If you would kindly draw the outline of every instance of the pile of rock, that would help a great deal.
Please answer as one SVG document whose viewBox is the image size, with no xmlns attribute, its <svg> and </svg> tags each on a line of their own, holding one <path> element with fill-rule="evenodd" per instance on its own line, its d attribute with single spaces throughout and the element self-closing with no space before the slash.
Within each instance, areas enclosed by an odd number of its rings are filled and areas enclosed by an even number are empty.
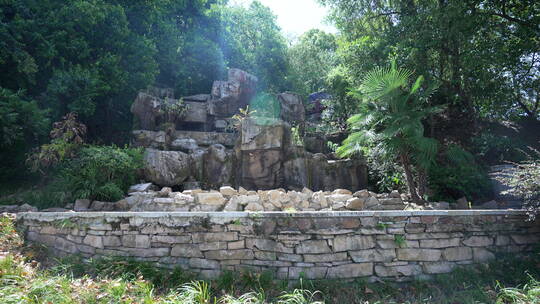
<svg viewBox="0 0 540 304">
<path fill-rule="evenodd" d="M 391 193 L 379 194 L 364 190 L 353 193 L 349 190 L 343 189 L 337 189 L 333 191 L 312 191 L 306 188 L 301 191 L 288 191 L 281 189 L 249 191 L 241 187 L 237 190 L 229 186 L 224 186 L 217 190 L 206 191 L 201 189 L 187 190 L 180 192 L 172 191 L 170 187 L 165 187 L 158 191 L 152 184 L 142 184 L 131 187 L 129 196 L 119 202 L 107 203 L 94 201 L 78 200 L 74 207 L 77 212 L 86 210 L 99 211 L 127 210 L 134 211 L 247 211 L 251 212 L 270 211 L 334 211 L 357 210 L 403 210 L 407 207 L 406 196 L 395 191 Z"/>
<path fill-rule="evenodd" d="M 10 213 L 29 212 L 34 212 L 38 211 L 38 208 L 37 208 L 25 203 L 26 204 L 18 205 L 0 205 L 0 213 Z"/>
</svg>

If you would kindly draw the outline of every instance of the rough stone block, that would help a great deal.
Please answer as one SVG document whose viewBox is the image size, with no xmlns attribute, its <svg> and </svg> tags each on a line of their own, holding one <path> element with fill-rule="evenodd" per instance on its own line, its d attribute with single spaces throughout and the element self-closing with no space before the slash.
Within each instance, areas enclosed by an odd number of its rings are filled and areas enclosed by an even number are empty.
<svg viewBox="0 0 540 304">
<path fill-rule="evenodd" d="M 274 252 L 256 251 L 254 253 L 255 257 L 257 260 L 261 260 L 272 261 L 277 260 L 277 254 Z"/>
<path fill-rule="evenodd" d="M 237 241 L 229 242 L 227 245 L 229 250 L 234 249 L 242 249 L 246 248 L 245 245 L 245 240 L 241 240 Z"/>
<path fill-rule="evenodd" d="M 425 273 L 432 274 L 447 273 L 452 271 L 455 266 L 455 264 L 454 263 L 444 262 L 424 262 L 423 264 L 423 268 Z"/>
<path fill-rule="evenodd" d="M 102 237 L 100 236 L 92 235 L 88 235 L 83 239 L 83 243 L 92 247 L 97 248 L 103 249 L 104 246 L 103 245 Z"/>
<path fill-rule="evenodd" d="M 327 273 L 328 269 L 327 267 L 289 267 L 288 274 L 288 278 L 291 279 L 298 279 L 301 277 L 308 279 L 321 279 L 325 278 Z"/>
<path fill-rule="evenodd" d="M 194 243 L 212 242 L 221 241 L 234 241 L 238 240 L 238 233 L 236 232 L 210 232 L 208 233 L 196 233 L 192 234 L 192 238 Z"/>
<path fill-rule="evenodd" d="M 343 261 L 347 260 L 347 253 L 345 252 L 340 252 L 342 253 L 322 254 L 304 254 L 304 261 L 310 263 L 330 262 Z"/>
<path fill-rule="evenodd" d="M 223 186 L 222 188 L 221 186 L 219 190 L 222 195 L 227 196 L 233 196 L 238 194 L 238 191 L 235 189 L 229 186 Z"/>
<path fill-rule="evenodd" d="M 150 237 L 146 235 L 123 235 L 122 238 L 122 242 L 123 246 L 127 247 L 140 248 L 149 248 L 150 246 Z"/>
<path fill-rule="evenodd" d="M 196 245 L 198 245 L 200 250 L 202 251 L 215 250 L 223 250 L 228 248 L 228 243 L 226 242 L 206 242 L 204 243 L 200 243 Z"/>
<path fill-rule="evenodd" d="M 445 260 L 450 261 L 458 261 L 469 260 L 473 258 L 472 253 L 472 249 L 468 247 L 455 247 L 451 248 L 448 248 L 443 251 L 443 256 Z"/>
<path fill-rule="evenodd" d="M 74 243 L 60 237 L 57 237 L 55 241 L 54 246 L 55 248 L 63 251 L 69 253 L 74 254 L 78 252 L 77 245 Z"/>
<path fill-rule="evenodd" d="M 333 241 L 333 245 L 334 251 L 339 252 L 339 251 L 356 250 L 367 249 L 375 247 L 375 243 L 372 236 L 365 236 L 355 235 L 353 236 L 336 236 Z"/>
<path fill-rule="evenodd" d="M 385 249 L 400 248 L 399 244 L 393 238 L 391 239 L 387 239 L 377 240 L 377 245 L 381 248 Z M 404 244 L 401 246 L 404 248 L 419 248 L 419 241 L 415 240 L 406 240 Z"/>
<path fill-rule="evenodd" d="M 495 255 L 491 252 L 488 250 L 484 248 L 473 248 L 473 260 L 476 262 L 480 263 L 484 263 L 489 261 L 493 259 L 495 259 Z"/>
<path fill-rule="evenodd" d="M 484 247 L 489 246 L 493 244 L 493 240 L 491 237 L 485 236 L 472 236 L 468 238 L 464 240 L 463 239 L 463 244 L 470 247 Z"/>
<path fill-rule="evenodd" d="M 534 244 L 540 241 L 540 236 L 536 234 L 526 235 L 511 234 L 511 238 L 516 244 L 521 245 L 530 244 Z"/>
<path fill-rule="evenodd" d="M 302 262 L 303 260 L 303 259 L 302 255 L 295 254 L 279 253 L 277 255 L 277 259 L 280 260 L 294 262 Z"/>
<path fill-rule="evenodd" d="M 369 250 L 351 251 L 349 253 L 353 261 L 357 263 L 374 262 L 390 262 L 396 258 L 396 253 L 394 249 L 367 249 Z"/>
<path fill-rule="evenodd" d="M 328 242 L 325 240 L 308 240 L 300 243 L 296 248 L 296 253 L 299 254 L 311 254 L 324 253 L 328 253 L 332 252 L 331 248 L 328 246 Z"/>
<path fill-rule="evenodd" d="M 440 248 L 455 247 L 460 245 L 460 238 L 451 238 L 449 239 L 434 239 L 420 240 L 420 247 L 423 248 Z"/>
<path fill-rule="evenodd" d="M 431 249 L 417 249 L 401 248 L 397 250 L 397 254 L 398 260 L 411 261 L 439 261 L 441 258 L 441 254 L 442 254 L 441 250 Z"/>
<path fill-rule="evenodd" d="M 120 248 L 117 250 L 121 250 L 127 252 L 132 256 L 141 258 L 160 257 L 165 257 L 170 255 L 170 248 Z"/>
<path fill-rule="evenodd" d="M 327 274 L 327 278 L 331 279 L 342 278 L 353 278 L 358 277 L 369 276 L 373 274 L 373 263 L 360 263 L 356 264 L 346 264 L 338 266 L 335 266 L 329 269 Z"/>
<path fill-rule="evenodd" d="M 174 246 L 173 246 L 171 250 L 171 256 L 178 257 L 195 258 L 199 258 L 203 257 L 203 255 L 201 251 L 197 245 L 193 244 L 178 244 Z"/>
<path fill-rule="evenodd" d="M 375 265 L 375 271 L 376 275 L 382 277 L 389 277 L 410 276 L 414 276 L 418 275 L 422 273 L 422 269 L 420 265 L 413 264 L 415 265 L 407 265 L 389 266 Z"/>
<path fill-rule="evenodd" d="M 254 254 L 252 250 L 246 249 L 240 249 L 238 250 L 222 250 L 208 251 L 204 253 L 206 259 L 223 260 L 233 259 L 238 260 L 249 260 L 254 259 Z"/>
<path fill-rule="evenodd" d="M 270 251 L 284 253 L 294 253 L 294 252 L 293 248 L 285 247 L 282 243 L 271 240 L 265 239 L 246 239 L 246 247 L 249 248 L 256 248 L 260 250 L 266 251 Z M 327 241 L 322 241 L 325 242 Z"/>
<path fill-rule="evenodd" d="M 225 203 L 225 199 L 221 193 L 217 192 L 210 192 L 208 193 L 197 193 L 195 196 L 195 202 L 199 204 L 218 205 L 222 205 Z"/>
<path fill-rule="evenodd" d="M 198 258 L 191 258 L 189 261 L 189 265 L 191 268 L 208 269 L 219 269 L 220 267 L 219 263 L 217 261 L 204 259 Z"/>
<path fill-rule="evenodd" d="M 151 242 L 160 243 L 170 244 L 187 243 L 191 242 L 191 237 L 188 235 L 173 236 L 163 235 L 153 235 L 151 238 Z"/>
<path fill-rule="evenodd" d="M 119 236 L 103 236 L 103 245 L 107 247 L 117 247 L 122 245 L 122 243 Z"/>
<path fill-rule="evenodd" d="M 90 207 L 91 201 L 88 199 L 77 199 L 75 202 L 74 207 L 74 211 L 87 211 Z"/>
</svg>

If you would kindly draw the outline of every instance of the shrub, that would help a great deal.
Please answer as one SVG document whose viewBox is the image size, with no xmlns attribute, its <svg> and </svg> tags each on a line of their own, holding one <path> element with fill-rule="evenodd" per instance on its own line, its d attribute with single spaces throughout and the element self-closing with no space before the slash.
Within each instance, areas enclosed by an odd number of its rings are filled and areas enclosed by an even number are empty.
<svg viewBox="0 0 540 304">
<path fill-rule="evenodd" d="M 507 193 L 521 197 L 523 199 L 524 203 L 523 207 L 528 210 L 528 213 L 531 219 L 534 219 L 536 215 L 540 212 L 540 152 L 536 151 L 537 157 L 536 159 L 531 156 L 528 160 L 518 164 L 514 173 L 507 177 L 501 177 L 503 183 L 507 184 L 510 188 Z"/>
<path fill-rule="evenodd" d="M 63 161 L 72 157 L 75 155 L 77 150 L 83 145 L 85 135 L 88 128 L 77 120 L 77 113 L 71 112 L 64 116 L 61 121 L 55 122 L 50 133 L 51 140 L 49 144 L 44 144 L 33 152 L 29 154 L 26 163 L 28 164 L 32 172 L 40 171 L 41 174 L 45 175 L 49 169 L 53 168 Z"/>
<path fill-rule="evenodd" d="M 491 193 L 491 184 L 485 169 L 477 163 L 473 155 L 457 146 L 451 145 L 444 154 L 441 155 L 437 165 L 429 167 L 429 187 L 432 192 L 431 200 L 454 200 L 464 196 L 470 199 L 486 199 Z"/>
<path fill-rule="evenodd" d="M 75 158 L 71 159 L 63 170 L 61 170 L 60 177 L 76 199 L 81 198 L 109 201 L 115 201 L 121 199 L 131 183 L 132 185 L 136 180 L 137 172 L 142 166 L 142 150 L 133 148 L 119 148 L 115 146 L 86 146 L 80 150 Z"/>
<path fill-rule="evenodd" d="M 525 149 L 525 144 L 518 138 L 510 138 L 507 136 L 500 136 L 489 132 L 485 132 L 471 139 L 472 141 L 473 152 L 484 160 L 491 163 L 500 163 L 504 161 L 512 161 L 516 162 L 524 160 L 524 155 L 520 150 Z"/>
</svg>

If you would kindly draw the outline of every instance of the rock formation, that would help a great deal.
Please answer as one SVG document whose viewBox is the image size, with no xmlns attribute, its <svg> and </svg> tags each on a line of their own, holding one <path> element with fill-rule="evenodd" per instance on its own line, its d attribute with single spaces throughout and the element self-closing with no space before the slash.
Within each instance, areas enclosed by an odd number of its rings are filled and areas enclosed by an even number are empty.
<svg viewBox="0 0 540 304">
<path fill-rule="evenodd" d="M 367 173 L 365 162 L 361 159 L 336 159 L 326 151 L 325 145 L 320 143 L 313 145 L 303 141 L 306 113 L 303 100 L 298 94 L 287 92 L 275 95 L 280 111 L 276 117 L 261 117 L 257 113 L 235 116 L 242 108 L 246 108 L 256 93 L 257 77 L 237 69 L 229 69 L 227 81 L 215 81 L 210 94 L 200 94 L 175 99 L 172 90 L 152 88 L 138 95 L 131 109 L 139 129 L 133 131 L 134 144 L 146 148 L 145 159 L 145 179 L 158 185 L 182 189 L 201 188 L 218 188 L 225 185 L 240 186 L 252 190 L 281 188 L 300 190 L 305 187 L 316 190 L 332 190 L 338 188 L 358 190 L 366 187 Z"/>
</svg>

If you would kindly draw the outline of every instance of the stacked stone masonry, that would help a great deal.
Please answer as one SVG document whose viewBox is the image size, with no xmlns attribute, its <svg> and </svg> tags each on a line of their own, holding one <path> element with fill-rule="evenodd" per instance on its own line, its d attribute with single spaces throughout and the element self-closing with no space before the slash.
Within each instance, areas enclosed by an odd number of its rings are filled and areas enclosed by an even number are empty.
<svg viewBox="0 0 540 304">
<path fill-rule="evenodd" d="M 23 230 L 27 241 L 45 244 L 58 254 L 80 254 L 86 257 L 121 256 L 154 262 L 161 267 L 180 267 L 197 273 L 204 278 L 215 278 L 225 270 L 262 272 L 270 269 L 279 279 L 297 279 L 302 276 L 309 279 L 364 278 L 371 279 L 380 278 L 401 280 L 449 272 L 457 266 L 485 262 L 495 258 L 500 253 L 526 254 L 540 239 L 540 222 L 527 222 L 526 212 L 493 210 L 489 211 L 470 210 L 466 211 L 374 211 L 298 212 L 294 213 L 278 212 L 251 213 L 247 212 L 147 212 L 23 213 L 18 215 L 18 227 Z"/>
</svg>

